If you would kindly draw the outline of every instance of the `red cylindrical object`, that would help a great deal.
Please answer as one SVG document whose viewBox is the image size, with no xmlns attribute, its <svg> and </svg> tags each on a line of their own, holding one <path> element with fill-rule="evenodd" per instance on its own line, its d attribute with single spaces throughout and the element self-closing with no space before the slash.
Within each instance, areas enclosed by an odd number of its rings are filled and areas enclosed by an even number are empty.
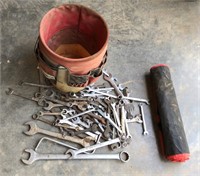
<svg viewBox="0 0 200 176">
<path fill-rule="evenodd" d="M 42 19 L 40 24 L 39 35 L 39 42 L 38 47 L 40 51 L 47 61 L 56 66 L 60 65 L 67 68 L 71 74 L 80 75 L 88 74 L 92 69 L 96 69 L 101 65 L 107 50 L 108 42 L 108 38 L 109 34 L 107 26 L 105 22 L 101 16 L 92 10 L 86 7 L 79 5 L 70 4 L 66 4 L 52 9 L 46 13 Z M 57 73 L 55 69 L 53 69 L 46 64 L 43 60 L 39 60 L 39 65 L 42 71 L 51 76 L 56 77 Z M 94 80 L 89 80 L 88 84 L 93 81 Z"/>
<path fill-rule="evenodd" d="M 156 96 L 157 110 L 158 114 L 157 116 L 161 125 L 161 140 L 164 151 L 167 159 L 173 162 L 183 162 L 189 159 L 190 154 L 188 145 L 184 129 L 178 104 L 170 73 L 169 67 L 167 65 L 163 64 L 159 64 L 154 66 L 150 69 L 151 73 L 151 77 L 153 82 L 153 86 Z"/>
</svg>

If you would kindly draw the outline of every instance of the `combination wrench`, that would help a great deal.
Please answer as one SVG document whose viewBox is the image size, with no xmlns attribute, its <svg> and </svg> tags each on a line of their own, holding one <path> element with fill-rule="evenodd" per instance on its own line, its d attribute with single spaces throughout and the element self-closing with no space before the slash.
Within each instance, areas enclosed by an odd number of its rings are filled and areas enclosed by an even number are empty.
<svg viewBox="0 0 200 176">
<path fill-rule="evenodd" d="M 38 160 L 67 160 L 71 159 L 76 160 L 94 159 L 103 160 L 109 159 L 110 160 L 119 160 L 123 162 L 128 162 L 130 157 L 128 153 L 124 151 L 119 153 L 113 154 L 80 154 L 73 157 L 71 157 L 70 153 L 68 154 L 44 154 L 38 153 L 32 149 L 25 149 L 25 152 L 29 153 L 29 158 L 27 159 L 21 159 L 23 163 L 29 165 Z"/>
<path fill-rule="evenodd" d="M 82 139 L 75 137 L 67 136 L 63 136 L 63 135 L 59 133 L 53 132 L 39 128 L 36 124 L 35 122 L 31 121 L 26 123 L 25 124 L 25 125 L 29 125 L 29 131 L 23 132 L 27 135 L 33 135 L 37 133 L 45 134 L 46 135 L 57 138 L 64 140 L 69 141 L 80 144 L 85 147 L 88 146 L 90 146 L 90 143 L 89 142 L 94 139 L 90 137 L 85 137 L 87 138 Z"/>
</svg>

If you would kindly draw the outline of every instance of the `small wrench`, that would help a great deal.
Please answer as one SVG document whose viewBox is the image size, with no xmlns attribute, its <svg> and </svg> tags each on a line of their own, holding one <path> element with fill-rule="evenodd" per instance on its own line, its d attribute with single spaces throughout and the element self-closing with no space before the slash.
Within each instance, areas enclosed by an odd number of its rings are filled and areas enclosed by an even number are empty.
<svg viewBox="0 0 200 176">
<path fill-rule="evenodd" d="M 90 109 L 86 111 L 80 113 L 70 117 L 65 117 L 65 119 L 62 119 L 58 120 L 58 123 L 65 123 L 66 119 L 68 122 L 68 120 L 81 116 L 90 112 L 95 111 L 95 108 L 91 108 L 93 109 Z M 64 115 L 62 114 L 61 114 L 62 116 Z"/>
<path fill-rule="evenodd" d="M 146 124 L 144 116 L 143 105 L 141 102 L 139 105 L 139 108 L 140 110 L 143 123 L 142 122 L 143 126 L 143 135 L 148 135 L 148 130 L 147 132 Z"/>
<path fill-rule="evenodd" d="M 141 119 L 141 115 L 139 115 L 141 114 L 137 115 L 132 119 L 127 119 L 127 122 L 130 123 L 136 123 L 134 122 L 139 123 L 143 123 L 143 121 Z"/>
</svg>

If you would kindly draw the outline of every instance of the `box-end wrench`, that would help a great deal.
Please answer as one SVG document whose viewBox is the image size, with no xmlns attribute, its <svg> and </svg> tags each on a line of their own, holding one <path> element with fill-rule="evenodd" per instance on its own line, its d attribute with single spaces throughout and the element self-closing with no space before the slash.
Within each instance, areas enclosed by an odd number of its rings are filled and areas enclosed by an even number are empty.
<svg viewBox="0 0 200 176">
<path fill-rule="evenodd" d="M 148 135 L 148 132 L 146 127 L 145 116 L 144 118 L 143 104 L 141 103 L 137 106 L 139 106 L 140 111 L 143 123 L 142 122 L 143 128 L 143 135 Z"/>
<path fill-rule="evenodd" d="M 91 138 L 89 137 L 85 137 L 87 138 L 82 139 L 75 137 L 67 136 L 63 136 L 63 135 L 59 133 L 53 132 L 39 128 L 36 124 L 35 122 L 31 121 L 26 123 L 25 124 L 25 125 L 29 125 L 29 131 L 23 132 L 27 135 L 33 135 L 37 133 L 45 134 L 46 135 L 57 138 L 64 140 L 69 141 L 80 144 L 85 147 L 90 145 Z"/>
<path fill-rule="evenodd" d="M 29 153 L 29 158 L 27 159 L 21 159 L 23 163 L 29 165 L 38 160 L 64 160 L 73 159 L 77 160 L 90 159 L 101 159 L 121 160 L 123 162 L 128 162 L 130 157 L 128 153 L 124 151 L 116 154 L 84 154 L 76 155 L 76 156 L 72 158 L 70 154 L 44 154 L 38 153 L 32 149 L 25 149 L 25 152 Z"/>
<path fill-rule="evenodd" d="M 112 144 L 121 142 L 120 139 L 121 138 L 114 138 L 116 139 L 111 139 L 111 140 L 100 143 L 98 143 L 94 145 L 83 148 L 78 150 L 74 150 L 70 149 L 66 152 L 66 154 L 70 154 L 72 158 L 73 158 L 82 153 L 83 153 L 94 150 L 100 148 L 107 146 Z"/>
</svg>

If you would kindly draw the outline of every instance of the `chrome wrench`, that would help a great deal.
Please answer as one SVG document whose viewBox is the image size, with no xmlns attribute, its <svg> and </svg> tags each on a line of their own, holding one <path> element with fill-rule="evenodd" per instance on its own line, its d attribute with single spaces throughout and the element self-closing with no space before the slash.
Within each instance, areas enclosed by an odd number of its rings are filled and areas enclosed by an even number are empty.
<svg viewBox="0 0 200 176">
<path fill-rule="evenodd" d="M 148 130 L 147 132 L 146 124 L 144 116 L 143 105 L 141 102 L 139 105 L 139 108 L 140 110 L 143 123 L 142 122 L 143 128 L 143 135 L 148 135 Z"/>
<path fill-rule="evenodd" d="M 38 153 L 32 149 L 25 149 L 25 152 L 29 153 L 30 156 L 29 159 L 21 159 L 23 163 L 29 165 L 38 160 L 64 160 L 73 159 L 77 160 L 82 159 L 104 159 L 121 160 L 123 162 L 128 162 L 130 157 L 128 153 L 124 151 L 116 154 L 81 154 L 74 156 L 76 157 L 71 157 L 71 155 L 69 154 L 44 154 Z"/>
<path fill-rule="evenodd" d="M 29 125 L 30 128 L 29 131 L 23 132 L 27 135 L 33 135 L 37 133 L 45 134 L 46 135 L 57 138 L 64 140 L 69 141 L 80 144 L 85 147 L 90 145 L 89 140 L 90 142 L 93 138 L 92 139 L 88 137 L 84 138 L 86 139 L 82 139 L 75 137 L 67 136 L 63 136 L 63 135 L 59 133 L 53 132 L 39 128 L 35 122 L 31 121 L 26 123 L 25 124 L 25 125 Z"/>
</svg>

